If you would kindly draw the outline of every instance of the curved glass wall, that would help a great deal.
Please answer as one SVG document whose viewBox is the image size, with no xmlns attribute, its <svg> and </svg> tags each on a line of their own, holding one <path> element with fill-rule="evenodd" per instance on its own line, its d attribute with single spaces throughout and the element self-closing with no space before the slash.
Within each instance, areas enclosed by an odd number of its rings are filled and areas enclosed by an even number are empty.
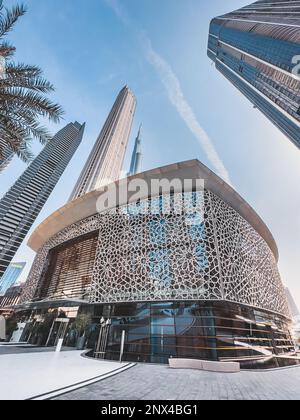
<svg viewBox="0 0 300 420">
<path fill-rule="evenodd" d="M 123 360 L 128 361 L 160 363 L 168 363 L 168 359 L 172 357 L 201 359 L 206 360 L 239 360 L 243 367 L 251 366 L 252 362 L 264 364 L 270 362 L 274 356 L 293 354 L 295 350 L 288 329 L 287 321 L 283 318 L 274 314 L 227 302 L 159 302 L 155 303 L 129 303 L 110 305 L 96 305 L 86 310 L 92 311 L 95 329 L 100 323 L 101 317 L 109 323 L 104 354 L 93 354 L 97 357 L 115 360 L 119 360 L 122 332 L 125 331 L 125 343 Z M 97 349 L 99 330 L 99 326 L 97 332 L 91 336 L 87 347 Z"/>
</svg>

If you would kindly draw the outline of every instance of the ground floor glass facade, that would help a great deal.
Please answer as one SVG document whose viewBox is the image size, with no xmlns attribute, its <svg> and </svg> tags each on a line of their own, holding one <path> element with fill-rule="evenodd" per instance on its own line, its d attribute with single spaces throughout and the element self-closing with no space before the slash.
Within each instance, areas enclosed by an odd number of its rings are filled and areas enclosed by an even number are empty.
<svg viewBox="0 0 300 420">
<path fill-rule="evenodd" d="M 119 360 L 122 346 L 122 336 L 125 340 L 122 361 L 167 364 L 170 358 L 185 358 L 216 361 L 239 361 L 242 368 L 270 368 L 293 365 L 299 363 L 293 359 L 295 348 L 289 330 L 289 320 L 281 315 L 230 302 L 220 301 L 167 301 L 165 302 L 121 303 L 109 304 L 89 304 L 80 306 L 48 308 L 45 304 L 43 308 L 18 313 L 18 318 L 27 324 L 26 333 L 22 339 L 34 345 L 56 346 L 59 338 L 63 338 L 65 347 L 78 347 L 78 341 L 80 337 L 76 331 L 76 320 L 81 316 L 89 318 L 89 324 L 85 331 L 85 339 L 80 349 L 89 348 L 88 356 L 108 360 Z"/>
<path fill-rule="evenodd" d="M 105 354 L 100 356 L 106 359 L 119 360 L 120 354 L 122 331 L 125 331 L 125 342 L 123 360 L 129 361 L 157 363 L 168 363 L 169 357 L 190 358 L 208 360 L 237 360 L 247 362 L 252 359 L 265 359 L 273 355 L 282 355 L 294 353 L 293 343 L 288 331 L 287 320 L 274 314 L 256 310 L 252 308 L 227 302 L 154 302 L 152 303 L 129 303 L 110 305 L 95 305 L 82 310 L 92 312 L 93 321 L 103 319 L 111 321 L 107 332 Z M 88 347 L 96 350 L 99 333 L 99 320 L 91 332 Z"/>
</svg>

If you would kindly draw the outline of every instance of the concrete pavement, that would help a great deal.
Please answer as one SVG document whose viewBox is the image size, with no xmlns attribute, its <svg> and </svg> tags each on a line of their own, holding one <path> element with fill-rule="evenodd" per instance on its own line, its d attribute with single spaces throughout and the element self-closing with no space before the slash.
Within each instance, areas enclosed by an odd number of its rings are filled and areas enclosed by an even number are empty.
<svg viewBox="0 0 300 420">
<path fill-rule="evenodd" d="M 300 367 L 291 368 L 274 371 L 255 372 L 251 371 L 244 371 L 233 374 L 224 374 L 187 370 L 172 370 L 165 366 L 140 364 L 114 377 L 56 398 L 62 400 L 146 400 L 157 401 L 180 400 L 300 400 Z"/>
<path fill-rule="evenodd" d="M 81 357 L 82 351 L 66 351 L 59 353 L 46 351 L 38 352 L 30 352 L 30 348 L 27 352 L 12 354 L 14 353 L 0 355 L 0 370 L 1 374 L 0 389 L 0 400 L 45 399 L 48 394 L 67 387 L 73 387 L 77 384 L 88 383 L 101 379 L 117 372 L 121 369 L 129 368 L 131 365 L 127 363 L 121 364 L 117 362 L 101 361 Z"/>
</svg>

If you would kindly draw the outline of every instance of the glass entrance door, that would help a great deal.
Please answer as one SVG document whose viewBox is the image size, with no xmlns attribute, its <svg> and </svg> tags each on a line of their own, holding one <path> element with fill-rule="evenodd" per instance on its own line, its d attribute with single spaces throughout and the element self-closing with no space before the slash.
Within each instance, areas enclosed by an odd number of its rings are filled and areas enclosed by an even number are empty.
<svg viewBox="0 0 300 420">
<path fill-rule="evenodd" d="M 64 339 L 67 331 L 70 320 L 68 319 L 62 318 L 58 318 L 54 321 L 50 331 L 46 345 L 47 346 L 52 347 L 56 347 L 60 339 Z"/>
</svg>

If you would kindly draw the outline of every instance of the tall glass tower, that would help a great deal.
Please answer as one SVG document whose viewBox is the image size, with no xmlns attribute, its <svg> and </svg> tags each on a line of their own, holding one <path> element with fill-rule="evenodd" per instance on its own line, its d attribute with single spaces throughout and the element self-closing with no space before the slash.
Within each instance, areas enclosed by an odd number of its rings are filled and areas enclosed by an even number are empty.
<svg viewBox="0 0 300 420">
<path fill-rule="evenodd" d="M 57 133 L 30 165 L 0 201 L 0 280 L 28 232 L 70 161 L 81 142 L 83 135 L 85 126 L 76 122 L 69 124 Z"/>
<path fill-rule="evenodd" d="M 16 284 L 26 264 L 25 262 L 20 262 L 22 263 L 11 263 L 0 280 L 0 296 L 4 296 L 8 289 L 9 289 Z"/>
<path fill-rule="evenodd" d="M 215 63 L 217 69 L 231 82 L 291 140 L 300 149 L 300 70 L 297 65 L 300 61 L 300 1 L 260 0 L 248 6 L 228 14 L 213 19 L 210 26 L 208 49 L 208 55 Z"/>
<path fill-rule="evenodd" d="M 120 92 L 106 121 L 74 189 L 70 198 L 71 201 L 84 195 L 89 192 L 97 189 L 106 184 L 120 179 L 123 164 L 126 150 L 128 143 L 134 116 L 136 107 L 136 100 L 134 95 L 126 85 Z"/>
</svg>

